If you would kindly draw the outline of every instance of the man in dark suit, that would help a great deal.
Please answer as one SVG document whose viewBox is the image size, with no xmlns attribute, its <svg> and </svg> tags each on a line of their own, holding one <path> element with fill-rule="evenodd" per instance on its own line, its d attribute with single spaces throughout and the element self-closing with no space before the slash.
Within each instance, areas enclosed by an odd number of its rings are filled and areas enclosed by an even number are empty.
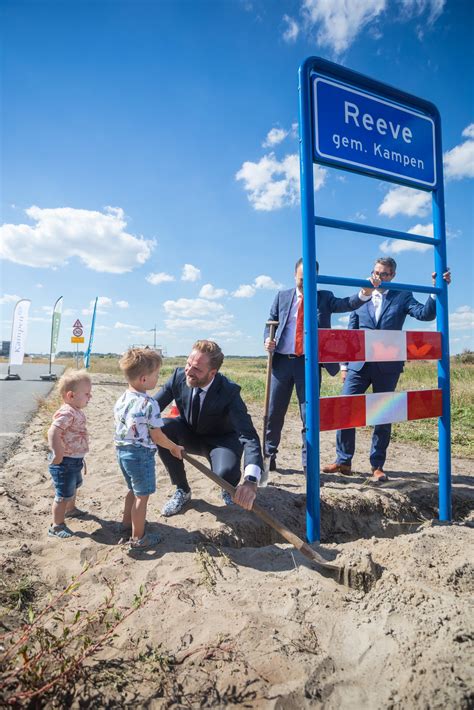
<svg viewBox="0 0 474 710">
<path fill-rule="evenodd" d="M 295 287 L 278 292 L 270 310 L 269 320 L 279 321 L 274 340 L 269 339 L 269 327 L 267 326 L 264 334 L 266 351 L 273 353 L 268 421 L 265 440 L 266 447 L 264 481 L 269 471 L 276 470 L 276 459 L 285 417 L 294 386 L 296 389 L 302 423 L 302 466 L 306 467 L 305 404 L 305 360 L 303 350 L 303 261 L 300 257 L 295 266 Z M 372 282 L 368 287 L 347 298 L 336 298 L 331 291 L 318 290 L 317 295 L 318 317 L 318 328 L 331 328 L 331 314 L 355 310 L 372 296 Z M 339 370 L 339 365 L 334 363 L 324 365 L 333 377 Z M 320 265 L 316 264 L 317 271 Z"/>
<path fill-rule="evenodd" d="M 436 301 L 434 295 L 430 295 L 424 305 L 416 300 L 411 292 L 379 288 L 373 291 L 372 299 L 350 314 L 349 329 L 402 330 L 407 315 L 421 321 L 430 321 L 436 318 Z M 342 395 L 363 394 L 372 384 L 372 392 L 377 393 L 394 391 L 404 366 L 404 362 L 355 362 L 343 367 L 343 378 L 344 382 Z M 391 424 L 381 424 L 374 427 L 370 457 L 373 484 L 386 481 L 387 477 L 383 469 L 391 434 Z M 351 475 L 351 464 L 355 449 L 355 429 L 337 430 L 336 441 L 336 462 L 323 468 L 323 472 Z M 391 281 L 396 275 L 396 261 L 389 257 L 382 257 L 376 260 L 372 276 L 382 283 Z M 451 278 L 448 270 L 443 276 L 449 285 Z M 434 286 L 436 274 L 432 274 Z"/>
<path fill-rule="evenodd" d="M 174 400 L 179 411 L 179 417 L 165 420 L 162 430 L 171 440 L 183 446 L 188 453 L 206 456 L 214 472 L 237 488 L 234 501 L 249 511 L 254 502 L 263 464 L 259 438 L 240 394 L 240 387 L 219 373 L 224 357 L 220 348 L 214 341 L 200 340 L 195 343 L 184 368 L 178 368 L 155 396 L 161 411 Z M 180 512 L 183 507 L 191 498 L 191 491 L 187 479 L 183 461 L 170 455 L 168 450 L 158 446 L 158 452 L 176 490 L 162 510 L 163 515 L 170 516 Z M 244 452 L 244 481 L 240 486 L 240 461 Z M 223 490 L 222 497 L 227 506 L 233 502 L 229 494 Z"/>
</svg>

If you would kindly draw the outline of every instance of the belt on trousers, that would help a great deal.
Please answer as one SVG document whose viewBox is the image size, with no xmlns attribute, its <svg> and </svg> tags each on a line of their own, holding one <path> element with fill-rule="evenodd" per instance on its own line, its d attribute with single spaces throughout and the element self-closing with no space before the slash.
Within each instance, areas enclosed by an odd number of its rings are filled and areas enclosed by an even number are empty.
<svg viewBox="0 0 474 710">
<path fill-rule="evenodd" d="M 294 354 L 284 354 L 277 352 L 275 352 L 275 355 L 279 355 L 278 356 L 290 359 L 297 359 L 304 358 L 304 354 L 299 356 Z"/>
</svg>

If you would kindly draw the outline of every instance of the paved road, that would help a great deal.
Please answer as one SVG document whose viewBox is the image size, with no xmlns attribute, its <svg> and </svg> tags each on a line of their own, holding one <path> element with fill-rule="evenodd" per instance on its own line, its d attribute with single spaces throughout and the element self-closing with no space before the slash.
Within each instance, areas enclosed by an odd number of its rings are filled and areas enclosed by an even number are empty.
<svg viewBox="0 0 474 710">
<path fill-rule="evenodd" d="M 48 364 L 26 364 L 21 366 L 12 366 L 11 372 L 20 374 L 21 380 L 4 381 L 0 379 L 0 463 L 4 462 L 10 448 L 18 439 L 25 425 L 38 409 L 38 397 L 45 397 L 54 386 L 54 382 L 42 381 L 39 375 L 48 373 Z M 7 363 L 0 363 L 0 377 L 7 375 L 8 367 Z M 64 367 L 53 365 L 52 371 L 59 376 L 64 371 Z"/>
</svg>

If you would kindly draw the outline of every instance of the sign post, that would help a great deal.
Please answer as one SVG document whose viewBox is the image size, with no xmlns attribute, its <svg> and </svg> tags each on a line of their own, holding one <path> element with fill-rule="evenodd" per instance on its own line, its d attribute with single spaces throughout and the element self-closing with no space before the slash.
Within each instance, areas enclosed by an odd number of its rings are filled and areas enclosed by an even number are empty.
<svg viewBox="0 0 474 710">
<path fill-rule="evenodd" d="M 71 338 L 71 343 L 76 343 L 76 369 L 79 369 L 79 362 L 78 343 L 84 343 L 83 326 L 78 318 L 73 325 L 73 335 Z"/>
<path fill-rule="evenodd" d="M 442 391 L 442 415 L 439 419 L 439 518 L 444 521 L 451 520 L 450 383 L 447 285 L 441 276 L 447 269 L 441 136 L 441 122 L 438 110 L 429 102 L 323 59 L 311 56 L 299 68 L 300 167 L 305 307 L 305 347 L 307 470 L 307 536 L 309 543 L 320 539 L 320 499 L 319 396 L 317 305 L 317 283 L 357 286 L 367 285 L 365 280 L 316 274 L 317 243 L 315 227 L 321 226 L 428 244 L 434 247 L 437 282 L 434 288 L 422 285 L 387 283 L 384 288 L 432 293 L 437 296 L 437 323 L 442 339 L 442 351 L 438 366 L 438 386 Z M 432 192 L 434 234 L 433 238 L 314 215 L 314 197 L 313 162 Z"/>
</svg>

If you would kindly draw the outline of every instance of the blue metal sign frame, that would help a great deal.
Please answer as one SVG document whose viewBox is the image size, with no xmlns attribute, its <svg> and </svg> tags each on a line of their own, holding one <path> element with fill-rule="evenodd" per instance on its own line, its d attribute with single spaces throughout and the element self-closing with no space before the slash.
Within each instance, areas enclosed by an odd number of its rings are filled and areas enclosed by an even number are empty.
<svg viewBox="0 0 474 710">
<path fill-rule="evenodd" d="M 321 539 L 320 507 L 319 378 L 318 358 L 317 283 L 362 287 L 368 282 L 359 279 L 320 275 L 316 273 L 317 243 L 315 227 L 321 226 L 434 245 L 436 287 L 413 284 L 388 283 L 383 286 L 393 289 L 437 294 L 437 329 L 442 333 L 442 356 L 438 364 L 438 386 L 442 391 L 442 415 L 439 419 L 439 520 L 451 521 L 451 468 L 449 335 L 447 285 L 442 276 L 447 268 L 441 129 L 441 120 L 437 108 L 431 103 L 373 79 L 318 57 L 310 57 L 299 67 L 299 83 L 300 166 L 305 306 L 304 320 L 305 334 L 306 422 L 307 456 L 307 538 L 310 543 Z M 315 99 L 314 92 L 315 82 L 321 77 L 345 91 L 355 91 L 367 101 L 390 106 L 390 111 L 408 112 L 432 127 L 434 157 L 431 178 L 420 182 L 419 176 L 394 174 L 390 171 L 381 171 L 375 166 L 334 156 L 321 153 L 321 146 L 316 126 L 321 105 Z M 412 234 L 315 215 L 314 196 L 313 162 L 321 163 L 432 192 L 434 239 Z M 401 123 L 393 123 L 392 138 L 403 130 Z M 376 126 L 377 118 L 371 116 L 364 128 Z M 429 155 L 430 145 L 429 140 L 422 149 L 422 155 Z M 383 132 L 388 124 L 387 116 L 382 116 L 384 123 L 378 123 Z M 348 108 L 349 115 L 360 117 L 355 108 Z"/>
</svg>

